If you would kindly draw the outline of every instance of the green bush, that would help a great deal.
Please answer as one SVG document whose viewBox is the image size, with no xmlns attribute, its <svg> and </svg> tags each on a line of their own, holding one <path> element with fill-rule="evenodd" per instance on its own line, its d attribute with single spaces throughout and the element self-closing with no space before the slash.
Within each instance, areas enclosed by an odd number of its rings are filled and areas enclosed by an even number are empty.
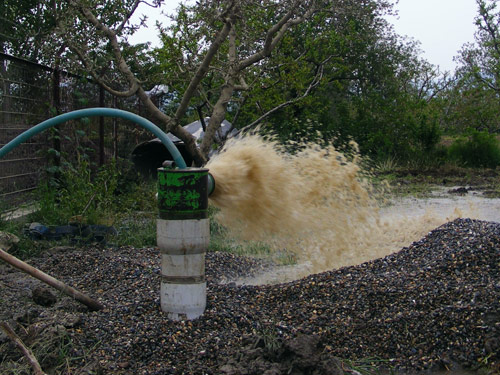
<svg viewBox="0 0 500 375">
<path fill-rule="evenodd" d="M 37 210 L 31 214 L 17 220 L 9 221 L 0 219 L 0 230 L 11 232 L 21 238 L 17 249 L 13 250 L 13 254 L 22 258 L 33 256 L 45 249 L 62 244 L 70 240 L 55 241 L 34 241 L 25 232 L 27 225 L 33 222 L 39 222 L 48 227 L 77 223 L 86 224 L 98 224 L 115 227 L 118 235 L 108 237 L 108 242 L 118 246 L 125 245 L 137 247 L 152 246 L 156 245 L 156 222 L 157 212 L 155 195 L 156 191 L 156 184 L 151 181 L 144 181 L 138 178 L 131 165 L 123 161 L 111 163 L 97 170 L 89 166 L 89 162 L 83 161 L 75 166 L 65 162 L 62 167 L 58 168 L 57 174 L 49 174 L 48 178 L 40 184 L 33 197 Z"/>
<path fill-rule="evenodd" d="M 451 160 L 457 161 L 465 166 L 472 167 L 478 167 L 495 168 L 500 165 L 500 144 L 495 135 L 475 130 L 469 130 L 467 135 L 459 138 L 449 147 L 448 154 Z"/>
<path fill-rule="evenodd" d="M 95 175 L 91 172 L 88 162 L 84 161 L 75 167 L 69 165 L 61 173 L 57 179 L 52 178 L 41 184 L 37 192 L 37 200 L 39 204 L 39 209 L 36 216 L 42 222 L 52 225 L 66 224 L 76 217 L 85 218 L 86 224 L 105 224 L 101 221 L 108 216 L 115 201 L 115 193 L 118 177 L 118 171 L 114 163 L 101 168 Z"/>
</svg>

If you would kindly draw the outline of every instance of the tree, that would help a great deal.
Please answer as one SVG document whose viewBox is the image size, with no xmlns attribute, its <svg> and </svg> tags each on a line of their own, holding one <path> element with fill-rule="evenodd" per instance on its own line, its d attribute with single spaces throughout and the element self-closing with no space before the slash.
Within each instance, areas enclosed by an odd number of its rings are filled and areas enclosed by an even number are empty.
<svg viewBox="0 0 500 375">
<path fill-rule="evenodd" d="M 345 139 L 352 136 L 370 153 L 388 139 L 400 149 L 405 147 L 401 140 L 434 122 L 426 113 L 426 105 L 439 89 L 435 82 L 435 70 L 415 58 L 413 46 L 402 43 L 390 30 L 382 15 L 391 11 L 391 2 L 386 0 L 201 0 L 190 6 L 181 4 L 169 27 L 160 27 L 162 46 L 151 54 L 140 46 L 131 46 L 126 39 L 142 24 L 132 25 L 129 20 L 142 0 L 105 2 L 101 0 L 69 0 L 51 8 L 56 27 L 50 38 L 65 47 L 64 62 L 77 65 L 112 94 L 120 97 L 137 96 L 151 115 L 152 120 L 184 141 L 196 164 L 203 165 L 214 142 L 214 136 L 225 116 L 239 128 L 263 124 L 286 137 L 306 135 L 312 130 L 302 125 L 307 119 L 318 130 Z M 196 115 L 202 120 L 209 117 L 204 138 L 199 148 L 192 136 L 181 127 L 187 117 Z M 146 91 L 158 83 L 169 86 L 168 101 L 154 103 Z M 162 0 L 157 0 L 149 6 L 161 7 Z"/>
<path fill-rule="evenodd" d="M 155 52 L 155 58 L 160 64 L 153 79 L 141 80 L 133 64 L 135 57 L 126 42 L 127 34 L 134 30 L 128 21 L 140 2 L 131 0 L 114 5 L 115 12 L 106 11 L 97 1 L 72 0 L 63 17 L 57 17 L 59 28 L 58 35 L 78 57 L 86 70 L 112 94 L 120 96 L 137 95 L 157 123 L 183 140 L 198 166 L 204 163 L 214 141 L 214 136 L 222 121 L 226 116 L 235 123 L 252 126 L 268 118 L 295 111 L 296 106 L 316 101 L 311 94 L 326 82 L 326 74 L 349 75 L 352 65 L 343 63 L 362 40 L 355 37 L 359 30 L 369 30 L 368 25 L 380 23 L 381 14 L 391 10 L 390 2 L 385 0 L 288 0 L 284 1 L 268 0 L 203 0 L 189 6 L 182 5 L 170 26 L 161 29 L 163 46 Z M 170 105 L 166 113 L 159 109 L 147 95 L 145 89 L 152 81 L 169 85 L 175 105 Z M 180 126 L 188 113 L 197 113 L 202 120 L 207 114 L 210 119 L 202 143 L 198 149 L 193 137 Z M 251 107 L 260 109 L 257 116 L 251 115 Z M 109 75 L 111 71 L 120 73 L 120 79 Z M 329 43 L 342 48 L 329 48 Z M 85 32 L 74 33 L 75 28 Z M 160 0 L 153 5 L 162 5 Z"/>
<path fill-rule="evenodd" d="M 497 0 L 477 0 L 478 12 L 475 21 L 477 28 L 475 35 L 475 43 L 464 44 L 457 59 L 460 64 L 456 74 L 456 82 L 448 96 L 449 100 L 447 119 L 450 129 L 457 131 L 464 131 L 468 128 L 474 128 L 481 131 L 496 132 L 500 131 L 500 112 L 498 104 L 498 99 L 500 92 L 500 11 L 497 7 Z"/>
<path fill-rule="evenodd" d="M 308 118 L 315 120 L 324 107 L 317 99 L 317 93 L 330 82 L 335 82 L 362 79 L 356 73 L 363 58 L 363 52 L 369 44 L 376 45 L 380 30 L 387 26 L 381 15 L 391 9 L 389 4 L 383 1 L 368 1 L 338 1 L 324 2 L 325 6 L 312 14 L 309 18 L 291 28 L 283 37 L 277 49 L 260 63 L 252 65 L 238 71 L 237 88 L 228 102 L 226 116 L 235 126 L 248 128 L 264 122 L 285 135 L 308 132 L 296 120 L 300 117 L 304 120 Z M 200 59 L 197 51 L 199 40 L 204 38 L 212 26 L 205 20 L 210 19 L 205 8 L 193 9 L 182 8 L 171 27 L 162 31 L 163 47 L 157 51 L 157 58 L 166 74 L 175 78 L 174 91 L 184 92 L 190 74 Z M 244 59 L 248 54 L 255 53 L 264 40 L 262 36 L 275 20 L 275 12 L 273 7 L 251 7 L 243 10 L 245 23 L 240 25 L 235 43 L 238 54 L 235 59 Z M 197 95 L 193 99 L 198 110 L 212 111 L 221 97 L 218 93 L 219 88 L 227 84 L 228 80 L 224 75 L 231 63 L 228 46 L 223 46 L 222 53 L 216 55 L 210 70 L 200 84 Z"/>
<path fill-rule="evenodd" d="M 353 139 L 358 143 L 363 153 L 382 158 L 388 157 L 409 158 L 416 153 L 430 151 L 439 139 L 438 117 L 433 107 L 436 96 L 448 86 L 450 81 L 446 74 L 440 79 L 441 73 L 432 65 L 418 57 L 418 44 L 403 40 L 393 32 L 385 19 L 378 17 L 379 12 L 386 11 L 379 2 L 370 7 L 364 2 L 350 5 L 342 11 L 342 17 L 336 17 L 334 21 L 301 24 L 285 37 L 280 48 L 271 59 L 271 68 L 251 90 L 252 95 L 246 97 L 245 106 L 240 108 L 238 120 L 250 125 L 276 108 L 276 103 L 292 103 L 267 117 L 267 125 L 284 140 L 292 138 L 299 140 L 307 138 L 314 140 L 318 130 L 324 140 L 335 138 L 337 147 L 345 147 Z M 293 101 L 311 87 L 312 82 L 314 92 L 298 101 Z"/>
<path fill-rule="evenodd" d="M 236 94 L 247 88 L 243 73 L 253 68 L 262 67 L 283 39 L 293 28 L 309 19 L 319 11 L 333 11 L 334 2 L 315 0 L 262 1 L 248 0 L 199 1 L 191 7 L 182 6 L 178 18 L 182 23 L 178 23 L 178 34 L 183 32 L 195 35 L 191 52 L 187 43 L 179 47 L 178 55 L 169 55 L 184 74 L 184 87 L 177 86 L 180 100 L 174 114 L 168 115 L 159 110 L 149 97 L 133 66 L 136 57 L 129 53 L 130 48 L 125 38 L 135 29 L 128 27 L 129 19 L 141 1 L 109 2 L 101 3 L 96 1 L 72 0 L 64 13 L 55 14 L 58 24 L 58 36 L 78 58 L 86 71 L 108 91 L 114 95 L 122 97 L 137 95 L 157 123 L 183 140 L 198 166 L 204 164 L 216 132 L 224 118 L 229 103 Z M 179 126 L 194 97 L 204 94 L 200 83 L 207 78 L 217 82 L 211 95 L 215 100 L 211 109 L 210 118 L 202 145 L 198 148 L 192 135 Z M 262 15 L 262 22 L 254 24 L 248 22 L 251 11 Z M 114 84 L 108 81 L 110 71 L 119 72 L 121 79 L 118 86 L 114 75 Z M 250 21 L 255 22 L 259 17 L 252 17 Z M 157 1 L 153 6 L 159 6 L 162 1 Z M 222 54 L 226 58 L 218 59 Z"/>
<path fill-rule="evenodd" d="M 475 35 L 476 45 L 472 44 L 468 44 L 464 46 L 459 57 L 459 61 L 463 65 L 461 74 L 465 74 L 498 93 L 500 92 L 500 12 L 497 8 L 497 0 L 477 0 L 478 10 L 478 15 L 475 20 L 477 28 Z"/>
<path fill-rule="evenodd" d="M 50 10 L 51 5 L 55 5 L 48 2 L 40 2 L 36 0 L 16 1 L 18 0 L 4 0 L 0 5 L 0 40 L 1 52 L 8 53 L 34 61 L 39 61 L 42 57 L 40 48 L 50 31 L 55 25 L 55 21 L 52 16 Z"/>
</svg>

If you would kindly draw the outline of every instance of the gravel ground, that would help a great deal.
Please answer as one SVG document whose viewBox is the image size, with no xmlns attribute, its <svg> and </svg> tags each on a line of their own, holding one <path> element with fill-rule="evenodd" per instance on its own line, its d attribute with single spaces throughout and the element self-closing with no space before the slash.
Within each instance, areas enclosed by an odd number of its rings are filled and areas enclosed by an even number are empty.
<svg viewBox="0 0 500 375">
<path fill-rule="evenodd" d="M 158 252 L 154 249 L 77 249 L 60 248 L 29 262 L 34 265 L 87 293 L 107 306 L 100 312 L 88 312 L 85 307 L 60 295 L 46 307 L 35 304 L 30 293 L 41 284 L 3 266 L 0 273 L 1 299 L 0 318 L 11 322 L 28 344 L 46 331 L 69 336 L 68 356 L 75 358 L 62 373 L 87 374 L 334 374 L 350 373 L 336 358 L 348 359 L 353 361 L 371 358 L 383 367 L 391 367 L 404 374 L 432 370 L 442 370 L 461 366 L 474 369 L 487 364 L 492 372 L 500 371 L 500 223 L 458 219 L 434 230 L 421 240 L 385 258 L 316 275 L 285 284 L 264 286 L 238 286 L 227 281 L 266 269 L 269 265 L 262 261 L 220 253 L 207 253 L 208 302 L 205 314 L 195 321 L 169 322 L 161 312 L 159 298 L 160 269 Z M 0 336 L 1 372 L 21 358 L 16 349 Z M 51 356 L 41 359 L 42 366 L 50 366 Z"/>
</svg>

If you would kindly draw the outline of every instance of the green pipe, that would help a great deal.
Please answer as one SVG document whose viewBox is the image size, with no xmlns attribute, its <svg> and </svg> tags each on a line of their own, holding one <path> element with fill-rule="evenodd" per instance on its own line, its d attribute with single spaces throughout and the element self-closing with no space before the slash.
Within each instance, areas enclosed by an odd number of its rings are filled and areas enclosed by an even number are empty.
<svg viewBox="0 0 500 375">
<path fill-rule="evenodd" d="M 51 127 L 67 121 L 88 117 L 104 116 L 107 117 L 117 117 L 132 121 L 137 124 L 150 131 L 158 137 L 165 146 L 172 156 L 177 166 L 182 169 L 187 168 L 186 164 L 179 151 L 173 143 L 161 129 L 145 118 L 129 112 L 117 109 L 109 108 L 89 108 L 74 111 L 57 116 L 42 122 L 19 135 L 0 149 L 0 159 L 20 144 L 39 133 Z"/>
</svg>

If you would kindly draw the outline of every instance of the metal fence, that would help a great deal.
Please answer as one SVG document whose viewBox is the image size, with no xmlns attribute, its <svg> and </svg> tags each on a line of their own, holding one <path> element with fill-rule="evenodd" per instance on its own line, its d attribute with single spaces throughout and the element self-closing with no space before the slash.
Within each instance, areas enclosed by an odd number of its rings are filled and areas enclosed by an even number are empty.
<svg viewBox="0 0 500 375">
<path fill-rule="evenodd" d="M 0 120 L 0 147 L 33 125 L 48 117 L 50 105 L 50 92 L 51 70 L 21 60 L 0 55 L 0 101 L 1 105 Z M 40 175 L 40 171 L 44 169 L 46 162 L 43 152 L 47 143 L 47 134 L 42 134 L 32 138 L 12 151 L 8 156 L 0 160 L 0 202 L 3 202 L 3 206 L 11 206 L 21 201 L 28 191 L 33 190 L 37 183 Z"/>
<path fill-rule="evenodd" d="M 101 165 L 111 158 L 128 157 L 134 146 L 150 137 L 143 129 L 129 124 L 121 126 L 122 120 L 111 118 L 93 118 L 89 120 L 75 120 L 35 136 L 15 149 L 0 161 L 0 209 L 10 208 L 30 199 L 30 193 L 37 187 L 40 180 L 49 165 L 59 165 L 61 155 L 68 160 L 75 160 L 83 156 L 90 160 L 93 165 Z M 102 106 L 121 108 L 134 112 L 140 112 L 140 107 L 134 100 L 120 101 L 106 93 L 96 84 L 84 78 L 0 53 L 0 147 L 31 127 L 55 115 L 82 108 Z"/>
</svg>

